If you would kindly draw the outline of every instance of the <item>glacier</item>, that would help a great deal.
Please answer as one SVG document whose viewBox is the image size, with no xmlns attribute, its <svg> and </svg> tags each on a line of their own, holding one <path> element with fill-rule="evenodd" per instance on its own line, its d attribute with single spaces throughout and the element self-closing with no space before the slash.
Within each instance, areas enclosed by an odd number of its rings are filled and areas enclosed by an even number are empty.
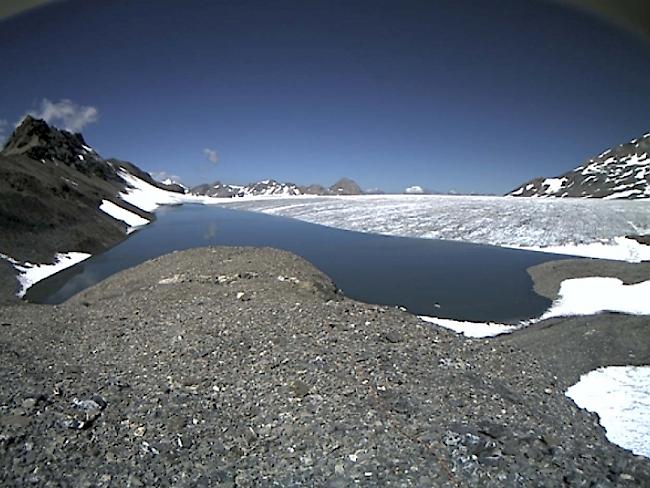
<svg viewBox="0 0 650 488">
<path fill-rule="evenodd" d="M 487 196 L 401 195 L 365 195 L 303 198 L 299 197 L 249 200 L 245 199 L 228 200 L 218 202 L 233 208 L 294 218 L 309 222 L 348 230 L 398 236 L 452 240 L 554 253 L 636 262 L 650 260 L 650 247 L 625 236 L 650 234 L 650 200 L 637 201 L 563 198 L 548 199 Z"/>
</svg>

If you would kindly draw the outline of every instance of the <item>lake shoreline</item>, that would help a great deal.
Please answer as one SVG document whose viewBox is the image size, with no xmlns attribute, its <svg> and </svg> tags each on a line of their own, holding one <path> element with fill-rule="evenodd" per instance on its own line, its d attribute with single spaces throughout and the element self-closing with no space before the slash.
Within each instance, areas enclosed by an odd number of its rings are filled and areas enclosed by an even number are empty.
<svg viewBox="0 0 650 488">
<path fill-rule="evenodd" d="M 307 223 L 300 220 L 232 209 L 189 205 L 161 210 L 157 220 L 117 246 L 39 283 L 29 289 L 25 298 L 34 303 L 61 303 L 78 292 L 120 270 L 135 266 L 146 260 L 177 250 L 213 245 L 268 247 L 287 250 L 301 256 L 332 278 L 347 296 L 364 302 L 402 306 L 414 314 L 443 317 L 457 320 L 488 321 L 515 323 L 540 315 L 550 307 L 550 301 L 534 292 L 526 268 L 551 259 L 561 259 L 565 257 L 477 244 L 360 233 Z"/>
<path fill-rule="evenodd" d="M 21 303 L 0 307 L 5 356 L 1 371 L 0 458 L 3 479 L 8 486 L 51 479 L 70 484 L 92 483 L 164 485 L 180 482 L 251 486 L 274 480 L 288 486 L 303 484 L 345 486 L 355 480 L 372 485 L 391 485 L 406 481 L 444 486 L 501 485 L 508 482 L 561 484 L 595 480 L 620 486 L 650 483 L 650 462 L 608 442 L 594 415 L 578 409 L 563 393 L 588 362 L 569 367 L 570 349 L 560 352 L 568 361 L 555 361 L 548 353 L 554 345 L 567 342 L 561 331 L 570 331 L 574 349 L 579 350 L 584 327 L 615 333 L 617 323 L 627 327 L 631 316 L 612 314 L 545 321 L 529 329 L 491 340 L 470 340 L 427 324 L 399 309 L 359 303 L 342 296 L 328 277 L 294 254 L 266 248 L 202 248 L 168 254 L 117 274 L 56 306 Z M 635 346 L 636 362 L 648 364 L 647 349 L 635 334 L 620 334 L 618 355 Z M 607 365 L 624 359 L 592 350 L 591 360 Z M 565 272 L 550 262 L 543 271 L 549 283 Z M 633 321 L 632 327 L 641 335 L 644 321 Z"/>
</svg>

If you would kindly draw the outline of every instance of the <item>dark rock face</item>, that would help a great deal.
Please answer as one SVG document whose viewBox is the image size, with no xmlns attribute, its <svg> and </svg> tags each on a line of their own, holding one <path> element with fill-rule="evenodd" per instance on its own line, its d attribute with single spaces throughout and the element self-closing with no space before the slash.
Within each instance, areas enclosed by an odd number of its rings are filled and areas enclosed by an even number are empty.
<svg viewBox="0 0 650 488">
<path fill-rule="evenodd" d="M 511 196 L 540 197 L 557 197 L 637 199 L 650 198 L 650 132 L 641 137 L 607 150 L 597 156 L 586 161 L 580 166 L 573 170 L 554 178 L 537 178 L 525 183 L 507 194 Z"/>
<path fill-rule="evenodd" d="M 122 179 L 118 175 L 119 170 L 125 171 L 155 186 L 169 191 L 184 192 L 183 188 L 176 184 L 166 185 L 153 179 L 149 173 L 143 171 L 132 163 L 115 159 L 103 159 L 92 147 L 88 146 L 80 133 L 73 133 L 50 126 L 44 120 L 36 119 L 30 116 L 26 116 L 7 141 L 1 153 L 5 156 L 23 156 L 43 164 L 54 163 L 62 163 L 87 176 L 97 176 L 104 180 L 121 183 Z"/>
<path fill-rule="evenodd" d="M 117 180 L 117 176 L 107 163 L 90 147 L 86 143 L 82 135 L 78 133 L 75 134 L 49 126 L 45 121 L 26 116 L 5 144 L 2 154 L 9 156 L 14 155 L 23 155 L 38 161 L 55 161 L 63 163 L 86 175 L 95 175 L 107 180 Z"/>
<path fill-rule="evenodd" d="M 119 199 L 118 194 L 126 189 L 126 184 L 119 174 L 124 171 L 160 188 L 174 190 L 168 186 L 157 182 L 147 173 L 130 163 L 114 159 L 104 159 L 86 143 L 82 135 L 60 130 L 28 115 L 13 132 L 0 155 L 0 252 L 20 261 L 50 262 L 56 252 L 76 251 L 92 253 L 100 252 L 125 237 L 127 226 L 98 209 L 102 201 Z M 123 201 L 120 206 L 149 219 L 155 218 Z"/>
</svg>

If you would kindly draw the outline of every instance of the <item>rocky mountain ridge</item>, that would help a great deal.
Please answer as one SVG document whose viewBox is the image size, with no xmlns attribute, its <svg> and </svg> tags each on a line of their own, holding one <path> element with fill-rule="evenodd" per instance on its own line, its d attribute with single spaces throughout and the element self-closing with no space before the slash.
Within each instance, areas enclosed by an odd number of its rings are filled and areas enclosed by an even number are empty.
<svg viewBox="0 0 650 488">
<path fill-rule="evenodd" d="M 311 195 L 360 195 L 364 193 L 357 183 L 348 178 L 342 178 L 329 187 L 325 187 L 319 184 L 303 185 L 299 185 L 289 182 L 279 182 L 274 179 L 269 179 L 242 185 L 225 184 L 220 181 L 216 181 L 211 184 L 201 184 L 190 189 L 191 193 L 219 198 L 226 198 L 256 196 L 288 196 Z"/>
<path fill-rule="evenodd" d="M 650 197 L 650 132 L 640 137 L 633 139 L 629 142 L 606 150 L 598 155 L 589 159 L 576 168 L 556 177 L 550 178 L 539 177 L 524 183 L 507 194 L 508 196 L 529 197 L 564 197 L 587 198 L 622 199 L 646 199 Z"/>
<path fill-rule="evenodd" d="M 132 163 L 116 159 L 106 159 L 86 143 L 82 135 L 58 129 L 39 119 L 27 115 L 11 135 L 0 153 L 0 252 L 22 262 L 49 262 L 56 253 L 65 250 L 73 250 L 92 254 L 102 251 L 124 238 L 129 229 L 125 223 L 100 210 L 101 203 L 108 201 L 133 214 L 152 220 L 154 216 L 122 200 L 119 195 L 127 189 L 128 185 L 121 175 L 132 175 L 162 190 L 183 193 L 182 187 L 161 184 Z"/>
</svg>

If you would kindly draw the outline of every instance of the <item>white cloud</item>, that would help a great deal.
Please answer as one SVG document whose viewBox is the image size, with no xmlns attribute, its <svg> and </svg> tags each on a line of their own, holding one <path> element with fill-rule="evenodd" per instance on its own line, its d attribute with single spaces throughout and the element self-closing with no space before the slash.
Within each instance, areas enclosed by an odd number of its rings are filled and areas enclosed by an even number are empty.
<svg viewBox="0 0 650 488">
<path fill-rule="evenodd" d="M 34 110 L 30 111 L 26 114 L 43 120 L 71 132 L 80 132 L 86 125 L 97 121 L 99 112 L 96 107 L 90 106 L 81 106 L 68 99 L 63 99 L 57 102 L 53 102 L 45 98 L 41 102 L 41 106 L 39 110 Z"/>
<path fill-rule="evenodd" d="M 208 148 L 204 148 L 206 149 L 203 149 L 203 154 L 206 156 L 207 160 L 215 164 L 217 164 L 219 160 L 219 156 L 216 150 Z"/>
<path fill-rule="evenodd" d="M 416 185 L 408 187 L 403 191 L 407 194 L 424 194 L 425 190 L 420 186 Z"/>
</svg>

